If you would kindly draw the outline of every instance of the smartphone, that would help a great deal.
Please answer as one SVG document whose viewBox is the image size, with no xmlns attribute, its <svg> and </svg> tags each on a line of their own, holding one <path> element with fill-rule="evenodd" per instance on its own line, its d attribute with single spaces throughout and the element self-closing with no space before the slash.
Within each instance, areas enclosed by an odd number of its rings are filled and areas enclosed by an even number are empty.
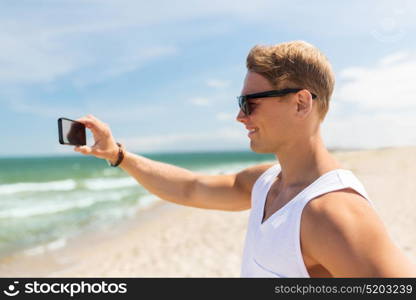
<svg viewBox="0 0 416 300">
<path fill-rule="evenodd" d="M 59 143 L 66 145 L 86 145 L 86 134 L 85 125 L 79 122 L 66 118 L 59 118 L 58 121 Z"/>
</svg>

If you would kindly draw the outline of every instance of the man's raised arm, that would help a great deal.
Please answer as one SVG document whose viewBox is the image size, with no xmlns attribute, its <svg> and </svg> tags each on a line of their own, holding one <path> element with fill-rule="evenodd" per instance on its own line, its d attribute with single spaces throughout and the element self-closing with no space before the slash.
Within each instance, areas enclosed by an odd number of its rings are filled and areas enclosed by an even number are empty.
<svg viewBox="0 0 416 300">
<path fill-rule="evenodd" d="M 264 164 L 248 168 L 236 174 L 224 175 L 205 175 L 196 173 L 179 167 L 156 161 L 126 151 L 122 162 L 119 166 L 126 172 L 133 177 L 146 189 L 151 193 L 165 200 L 184 205 L 202 208 L 236 211 L 250 208 L 251 189 L 256 179 L 272 164 Z M 86 155 L 92 155 L 115 162 L 117 160 L 118 148 L 110 130 L 109 126 L 91 115 L 77 120 L 91 130 L 94 136 L 95 144 L 91 147 L 86 146 L 76 147 L 75 151 L 80 152 Z"/>
</svg>

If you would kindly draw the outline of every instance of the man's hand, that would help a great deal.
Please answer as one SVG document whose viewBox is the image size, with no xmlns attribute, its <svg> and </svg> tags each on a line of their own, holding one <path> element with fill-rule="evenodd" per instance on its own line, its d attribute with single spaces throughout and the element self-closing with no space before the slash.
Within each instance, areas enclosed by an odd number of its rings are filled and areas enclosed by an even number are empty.
<svg viewBox="0 0 416 300">
<path fill-rule="evenodd" d="M 85 117 L 83 117 L 75 121 L 83 123 L 93 134 L 95 144 L 91 147 L 87 146 L 76 146 L 73 151 L 79 152 L 85 155 L 93 155 L 98 158 L 109 160 L 113 163 L 117 160 L 118 152 L 118 147 L 111 133 L 109 126 L 96 118 L 92 115 L 88 115 Z"/>
</svg>

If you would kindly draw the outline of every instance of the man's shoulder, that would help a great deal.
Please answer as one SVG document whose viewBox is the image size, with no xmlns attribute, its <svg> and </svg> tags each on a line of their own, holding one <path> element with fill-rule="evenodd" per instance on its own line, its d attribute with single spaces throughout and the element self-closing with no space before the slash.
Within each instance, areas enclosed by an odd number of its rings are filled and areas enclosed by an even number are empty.
<svg viewBox="0 0 416 300">
<path fill-rule="evenodd" d="M 259 176 L 270 168 L 276 165 L 278 163 L 274 162 L 268 162 L 260 164 L 259 164 L 248 167 L 241 172 L 255 174 Z"/>
<path fill-rule="evenodd" d="M 319 244 L 324 243 L 326 239 L 336 241 L 341 245 L 347 243 L 352 242 L 360 236 L 370 236 L 375 235 L 384 230 L 384 225 L 369 201 L 358 193 L 351 189 L 345 189 L 337 191 L 331 192 L 318 197 L 308 202 L 302 213 L 302 219 L 301 228 L 305 244 L 320 247 Z"/>
<path fill-rule="evenodd" d="M 260 176 L 270 168 L 278 163 L 274 162 L 268 162 L 266 163 L 260 164 L 248 167 L 236 174 L 236 183 L 240 185 L 244 186 L 245 189 L 251 192 L 251 190 L 254 184 Z"/>
<path fill-rule="evenodd" d="M 327 194 L 309 201 L 302 214 L 301 233 L 302 253 L 324 267 L 336 277 L 372 277 L 376 276 L 383 277 L 400 274 L 415 274 L 413 269 L 406 267 L 407 263 L 402 253 L 394 246 L 382 221 L 375 210 L 365 198 L 358 194 L 349 190 L 343 190 Z M 393 264 L 386 257 L 393 258 Z"/>
<path fill-rule="evenodd" d="M 346 188 L 344 189 L 335 191 L 324 194 L 317 197 L 308 202 L 304 209 L 303 216 L 306 222 L 315 224 L 320 223 L 331 223 L 334 225 L 348 225 L 351 220 L 368 216 L 374 216 L 374 211 L 369 202 L 369 201 L 356 191 L 350 188 Z"/>
<path fill-rule="evenodd" d="M 265 172 L 272 167 L 276 165 L 276 163 L 270 162 L 266 163 L 251 166 L 247 168 L 246 168 L 238 173 L 237 176 L 242 176 L 246 178 L 251 180 L 253 183 Z"/>
</svg>

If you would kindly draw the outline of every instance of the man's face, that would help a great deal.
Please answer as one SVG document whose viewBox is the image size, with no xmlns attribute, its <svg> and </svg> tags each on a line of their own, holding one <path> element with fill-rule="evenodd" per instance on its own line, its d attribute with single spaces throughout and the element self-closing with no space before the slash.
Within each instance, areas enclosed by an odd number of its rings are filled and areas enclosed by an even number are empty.
<svg viewBox="0 0 416 300">
<path fill-rule="evenodd" d="M 248 136 L 250 140 L 250 146 L 253 151 L 259 153 L 276 153 L 279 148 L 289 140 L 293 138 L 295 122 L 293 115 L 296 106 L 294 102 L 294 93 L 281 97 L 254 99 L 249 100 L 252 110 L 251 114 L 247 116 L 240 110 L 236 120 L 243 123 L 248 131 Z M 253 72 L 248 72 L 245 78 L 241 95 L 257 93 L 276 89 L 265 77 Z M 287 88 L 285 86 L 279 87 L 280 88 Z"/>
</svg>

